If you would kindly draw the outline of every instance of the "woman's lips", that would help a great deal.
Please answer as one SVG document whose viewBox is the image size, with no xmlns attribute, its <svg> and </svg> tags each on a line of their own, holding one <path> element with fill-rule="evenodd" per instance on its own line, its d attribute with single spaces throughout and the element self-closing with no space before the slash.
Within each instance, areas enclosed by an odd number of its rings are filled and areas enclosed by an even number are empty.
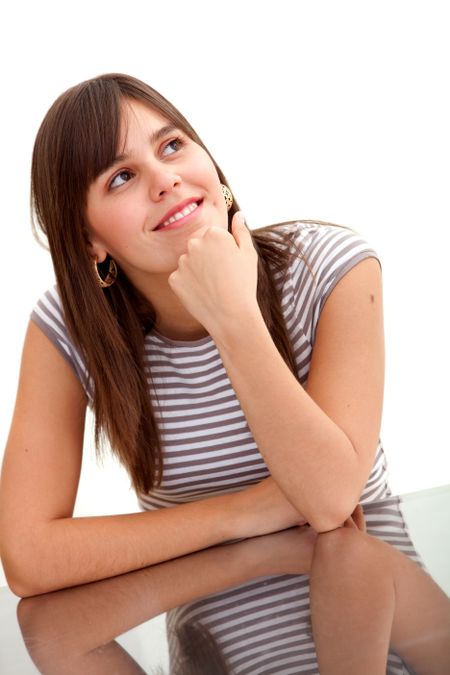
<svg viewBox="0 0 450 675">
<path fill-rule="evenodd" d="M 193 211 L 172 223 L 165 226 L 159 225 L 161 226 L 156 227 L 154 231 L 166 231 L 179 228 L 179 227 L 183 226 L 195 218 L 198 214 L 201 209 L 203 204 L 203 200 L 201 200 Z"/>
</svg>

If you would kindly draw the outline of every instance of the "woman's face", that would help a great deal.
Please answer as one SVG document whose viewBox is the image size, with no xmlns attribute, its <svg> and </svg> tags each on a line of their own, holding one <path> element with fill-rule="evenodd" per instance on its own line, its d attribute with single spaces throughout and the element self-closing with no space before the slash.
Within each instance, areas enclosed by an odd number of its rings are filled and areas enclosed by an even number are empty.
<svg viewBox="0 0 450 675">
<path fill-rule="evenodd" d="M 117 261 L 128 277 L 138 288 L 145 289 L 153 275 L 166 277 L 177 268 L 178 259 L 187 249 L 187 241 L 193 237 L 201 237 L 210 225 L 228 228 L 227 211 L 217 172 L 208 154 L 182 131 L 175 128 L 161 115 L 139 102 L 129 101 L 123 108 L 121 136 L 116 161 L 93 182 L 88 191 L 86 212 L 92 253 L 101 263 L 108 254 Z M 188 209 L 182 219 L 178 218 L 183 209 Z"/>
</svg>

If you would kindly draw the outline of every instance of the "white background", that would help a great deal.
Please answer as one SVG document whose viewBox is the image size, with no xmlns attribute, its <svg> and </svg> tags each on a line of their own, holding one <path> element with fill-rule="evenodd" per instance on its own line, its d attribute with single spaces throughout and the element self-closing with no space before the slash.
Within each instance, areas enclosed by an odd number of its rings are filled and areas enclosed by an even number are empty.
<svg viewBox="0 0 450 675">
<path fill-rule="evenodd" d="M 282 220 L 315 218 L 349 225 L 361 233 L 378 252 L 383 266 L 386 344 L 386 386 L 382 433 L 394 491 L 402 493 L 450 483 L 447 386 L 450 377 L 448 304 L 450 110 L 449 91 L 450 45 L 446 3 L 433 1 L 288 1 L 161 1 L 17 2 L 3 8 L 1 51 L 1 230 L 2 348 L 0 352 L 0 457 L 6 440 L 13 408 L 23 338 L 30 311 L 38 297 L 54 282 L 50 258 L 32 238 L 28 205 L 30 159 L 35 133 L 48 107 L 62 91 L 81 80 L 106 72 L 121 71 L 144 79 L 175 104 L 192 123 L 221 166 L 252 228 Z M 111 461 L 97 470 L 88 441 L 76 511 L 77 515 L 137 511 L 135 499 L 124 471 Z"/>
</svg>

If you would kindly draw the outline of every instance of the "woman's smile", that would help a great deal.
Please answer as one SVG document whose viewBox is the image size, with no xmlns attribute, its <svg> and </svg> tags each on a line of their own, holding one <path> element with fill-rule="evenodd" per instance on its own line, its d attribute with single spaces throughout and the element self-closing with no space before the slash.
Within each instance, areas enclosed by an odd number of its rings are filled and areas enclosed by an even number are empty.
<svg viewBox="0 0 450 675">
<path fill-rule="evenodd" d="M 203 201 L 202 199 L 197 201 L 190 201 L 188 205 L 181 210 L 177 210 L 175 214 L 171 216 L 155 228 L 156 231 L 164 230 L 165 231 L 178 228 L 190 222 L 201 213 Z"/>
</svg>

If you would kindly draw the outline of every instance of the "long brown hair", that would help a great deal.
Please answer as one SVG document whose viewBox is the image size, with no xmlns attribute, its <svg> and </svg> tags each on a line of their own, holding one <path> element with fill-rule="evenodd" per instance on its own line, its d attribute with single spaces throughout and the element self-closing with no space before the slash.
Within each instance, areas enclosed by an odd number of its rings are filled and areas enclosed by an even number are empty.
<svg viewBox="0 0 450 675">
<path fill-rule="evenodd" d="M 118 146 L 123 99 L 139 100 L 161 114 L 208 152 L 223 184 L 228 185 L 225 176 L 195 131 L 178 110 L 159 93 L 139 80 L 122 74 L 107 74 L 84 82 L 68 90 L 57 99 L 46 115 L 37 134 L 32 159 L 31 200 L 34 232 L 39 240 L 39 229 L 48 241 L 68 332 L 85 360 L 89 382 L 94 392 L 95 442 L 99 453 L 108 437 L 113 452 L 127 469 L 136 491 L 147 492 L 161 482 L 163 465 L 160 440 L 146 381 L 152 375 L 144 367 L 144 337 L 154 327 L 155 313 L 151 305 L 132 285 L 122 272 L 114 285 L 104 290 L 100 288 L 94 276 L 88 248 L 88 233 L 85 213 L 88 188 L 95 178 L 113 162 Z M 257 298 L 263 317 L 277 348 L 290 369 L 297 378 L 294 356 L 273 277 L 273 272 L 286 271 L 293 252 L 289 241 L 280 241 L 279 224 L 251 231 L 253 242 L 258 254 L 258 275 Z M 229 214 L 229 225 L 239 206 L 235 199 Z"/>
</svg>

